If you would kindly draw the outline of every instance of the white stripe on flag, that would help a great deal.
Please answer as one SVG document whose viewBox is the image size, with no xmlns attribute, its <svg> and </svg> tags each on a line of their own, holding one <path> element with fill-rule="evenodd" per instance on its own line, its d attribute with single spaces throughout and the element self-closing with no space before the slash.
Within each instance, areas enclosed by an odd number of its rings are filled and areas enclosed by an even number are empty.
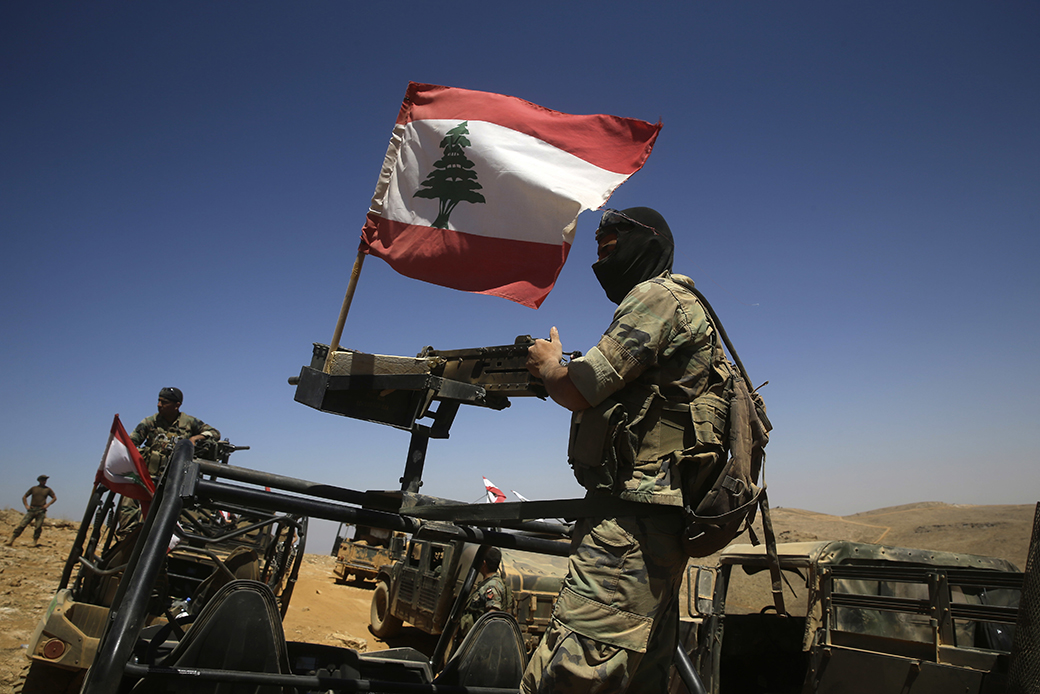
<svg viewBox="0 0 1040 694">
<path fill-rule="evenodd" d="M 468 120 L 470 146 L 466 150 L 486 202 L 460 204 L 451 215 L 449 228 L 487 237 L 551 244 L 572 243 L 575 219 L 581 210 L 598 208 L 628 176 L 603 169 L 539 139 L 493 123 Z M 423 120 L 407 124 L 403 130 L 399 153 L 382 208 L 382 217 L 410 225 L 431 226 L 438 213 L 438 200 L 413 197 L 443 152 L 439 145 L 449 130 L 458 126 L 461 120 Z"/>
<path fill-rule="evenodd" d="M 113 436 L 106 458 L 104 468 L 104 474 L 107 479 L 114 482 L 127 482 L 129 473 L 136 473 L 136 469 L 129 453 L 126 447 L 118 438 Z"/>
</svg>

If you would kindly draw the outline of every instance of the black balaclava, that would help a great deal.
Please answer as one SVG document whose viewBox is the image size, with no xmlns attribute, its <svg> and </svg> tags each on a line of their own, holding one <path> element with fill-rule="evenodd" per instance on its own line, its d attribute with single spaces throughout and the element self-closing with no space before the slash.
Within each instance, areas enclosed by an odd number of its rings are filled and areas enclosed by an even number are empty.
<svg viewBox="0 0 1040 694">
<path fill-rule="evenodd" d="M 596 238 L 607 232 L 617 232 L 617 245 L 607 257 L 594 263 L 592 267 L 608 298 L 618 305 L 637 284 L 671 270 L 674 252 L 673 237 L 666 221 L 657 211 L 647 207 L 633 207 L 621 211 L 622 215 L 638 223 L 612 220 L 605 227 L 603 219 L 596 233 Z M 609 217 L 606 211 L 603 218 Z"/>
</svg>

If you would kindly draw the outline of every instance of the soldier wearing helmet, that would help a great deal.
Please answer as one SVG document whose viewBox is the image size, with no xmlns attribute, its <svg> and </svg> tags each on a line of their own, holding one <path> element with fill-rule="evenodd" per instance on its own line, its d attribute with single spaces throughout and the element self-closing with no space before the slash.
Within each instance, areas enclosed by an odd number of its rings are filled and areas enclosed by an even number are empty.
<svg viewBox="0 0 1040 694">
<path fill-rule="evenodd" d="M 521 684 L 522 692 L 665 691 L 678 631 L 678 594 L 688 557 L 683 548 L 682 486 L 696 486 L 698 470 L 707 470 L 724 451 L 720 438 L 727 411 L 694 412 L 694 401 L 721 390 L 725 377 L 713 366 L 720 339 L 710 325 L 688 277 L 671 273 L 674 249 L 672 233 L 662 215 L 651 208 L 605 210 L 596 233 L 598 259 L 592 267 L 608 298 L 619 307 L 601 340 L 583 356 L 564 364 L 558 330 L 552 327 L 549 340 L 536 340 L 529 350 L 528 370 L 543 381 L 552 400 L 573 412 L 568 458 L 574 473 L 590 497 L 634 502 L 627 509 L 581 520 L 575 529 L 568 571 L 548 629 L 530 661 Z"/>
</svg>

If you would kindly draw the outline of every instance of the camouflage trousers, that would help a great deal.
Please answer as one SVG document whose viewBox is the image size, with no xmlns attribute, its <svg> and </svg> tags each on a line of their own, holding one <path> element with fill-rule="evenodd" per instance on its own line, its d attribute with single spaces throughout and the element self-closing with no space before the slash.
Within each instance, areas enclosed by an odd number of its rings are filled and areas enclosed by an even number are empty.
<svg viewBox="0 0 1040 694">
<path fill-rule="evenodd" d="M 40 507 L 32 507 L 25 512 L 19 524 L 15 529 L 12 534 L 11 540 L 16 539 L 30 523 L 35 523 L 34 528 L 34 541 L 38 541 L 40 537 L 46 515 L 46 508 Z"/>
<path fill-rule="evenodd" d="M 548 630 L 529 661 L 520 689 L 528 694 L 555 692 L 664 692 L 677 643 L 679 590 L 688 558 L 681 545 L 683 523 L 679 513 L 648 518 L 628 517 L 583 521 L 576 533 L 569 562 L 569 571 L 556 604 Z"/>
</svg>

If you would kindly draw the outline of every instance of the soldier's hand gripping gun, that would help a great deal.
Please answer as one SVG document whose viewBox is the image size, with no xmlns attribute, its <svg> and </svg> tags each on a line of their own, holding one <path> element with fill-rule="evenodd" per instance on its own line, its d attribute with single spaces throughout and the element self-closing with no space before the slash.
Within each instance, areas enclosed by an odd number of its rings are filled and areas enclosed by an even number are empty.
<svg viewBox="0 0 1040 694">
<path fill-rule="evenodd" d="M 530 375 L 526 367 L 529 347 L 535 342 L 529 334 L 517 337 L 512 345 L 453 350 L 436 350 L 432 347 L 425 347 L 418 357 L 434 357 L 445 361 L 436 371 L 445 378 L 482 386 L 491 394 L 505 397 L 518 396 L 534 396 L 545 399 L 547 394 L 541 380 Z M 581 356 L 580 352 L 566 353 L 572 357 Z"/>
</svg>

